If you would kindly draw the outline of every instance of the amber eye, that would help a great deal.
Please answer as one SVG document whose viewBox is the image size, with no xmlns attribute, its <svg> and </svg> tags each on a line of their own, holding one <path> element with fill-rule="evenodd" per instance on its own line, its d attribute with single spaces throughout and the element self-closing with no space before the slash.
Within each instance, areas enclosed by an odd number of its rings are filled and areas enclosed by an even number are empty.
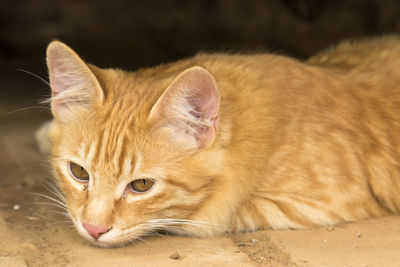
<svg viewBox="0 0 400 267">
<path fill-rule="evenodd" d="M 146 192 L 151 189 L 154 184 L 154 181 L 150 179 L 146 178 L 142 179 L 138 179 L 131 182 L 130 185 L 133 191 L 140 193 L 142 193 Z"/>
<path fill-rule="evenodd" d="M 81 166 L 75 163 L 71 162 L 69 163 L 70 169 L 70 171 L 74 177 L 76 179 L 81 182 L 87 182 L 89 179 L 89 175 L 87 171 Z"/>
</svg>

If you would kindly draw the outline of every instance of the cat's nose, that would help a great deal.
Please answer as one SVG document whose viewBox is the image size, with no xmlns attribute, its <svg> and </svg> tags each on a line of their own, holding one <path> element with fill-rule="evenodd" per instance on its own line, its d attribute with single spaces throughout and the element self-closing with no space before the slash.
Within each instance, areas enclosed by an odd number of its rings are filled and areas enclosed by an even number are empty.
<svg viewBox="0 0 400 267">
<path fill-rule="evenodd" d="M 110 229 L 103 226 L 98 225 L 94 225 L 87 223 L 83 223 L 83 226 L 91 236 L 97 240 L 102 234 L 107 233 Z"/>
</svg>

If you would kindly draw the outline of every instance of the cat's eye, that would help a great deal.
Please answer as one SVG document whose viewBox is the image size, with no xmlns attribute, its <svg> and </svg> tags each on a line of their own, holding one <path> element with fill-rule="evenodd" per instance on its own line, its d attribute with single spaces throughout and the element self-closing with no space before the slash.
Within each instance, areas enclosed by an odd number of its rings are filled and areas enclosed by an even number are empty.
<svg viewBox="0 0 400 267">
<path fill-rule="evenodd" d="M 74 178 L 80 182 L 88 182 L 89 178 L 89 175 L 87 171 L 81 166 L 75 163 L 71 162 L 69 164 L 70 171 Z"/>
<path fill-rule="evenodd" d="M 154 181 L 148 178 L 142 178 L 144 179 L 139 179 L 135 180 L 130 183 L 130 186 L 134 192 L 140 193 L 144 193 L 150 190 L 154 184 Z"/>
</svg>

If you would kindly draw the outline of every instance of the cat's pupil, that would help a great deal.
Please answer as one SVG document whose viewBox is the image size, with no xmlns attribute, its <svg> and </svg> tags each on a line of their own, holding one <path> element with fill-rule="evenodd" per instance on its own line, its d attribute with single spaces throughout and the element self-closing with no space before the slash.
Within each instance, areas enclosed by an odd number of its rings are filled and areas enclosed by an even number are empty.
<svg viewBox="0 0 400 267">
<path fill-rule="evenodd" d="M 131 189 L 132 187 L 133 191 L 141 193 L 148 192 L 146 191 L 150 190 L 154 183 L 154 181 L 150 179 L 144 178 L 146 179 L 140 179 L 134 180 L 134 181 L 130 183 Z"/>
<path fill-rule="evenodd" d="M 71 162 L 70 163 L 70 170 L 74 178 L 81 182 L 87 182 L 89 179 L 89 175 L 85 169 L 81 166 L 75 163 Z"/>
</svg>

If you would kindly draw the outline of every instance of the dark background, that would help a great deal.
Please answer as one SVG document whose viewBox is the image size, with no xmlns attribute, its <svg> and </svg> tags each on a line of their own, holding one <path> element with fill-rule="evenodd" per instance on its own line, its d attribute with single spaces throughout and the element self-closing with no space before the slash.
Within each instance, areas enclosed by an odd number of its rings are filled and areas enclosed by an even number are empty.
<svg viewBox="0 0 400 267">
<path fill-rule="evenodd" d="M 321 0 L 245 0 L 241 1 L 225 0 L 174 0 L 154 1 L 116 0 L 108 1 L 0 0 L 0 98 L 2 103 L 20 103 L 22 107 L 35 104 L 49 92 L 48 87 L 38 79 L 16 69 L 21 69 L 29 71 L 47 79 L 45 64 L 45 47 L 52 39 L 59 39 L 65 42 L 78 52 L 84 59 L 101 67 L 120 67 L 132 70 L 190 56 L 200 51 L 251 52 L 275 52 L 303 59 L 315 52 L 345 38 L 355 38 L 380 35 L 388 33 L 398 33 L 400 29 L 400 0 L 339 0 L 335 1 Z"/>
</svg>

